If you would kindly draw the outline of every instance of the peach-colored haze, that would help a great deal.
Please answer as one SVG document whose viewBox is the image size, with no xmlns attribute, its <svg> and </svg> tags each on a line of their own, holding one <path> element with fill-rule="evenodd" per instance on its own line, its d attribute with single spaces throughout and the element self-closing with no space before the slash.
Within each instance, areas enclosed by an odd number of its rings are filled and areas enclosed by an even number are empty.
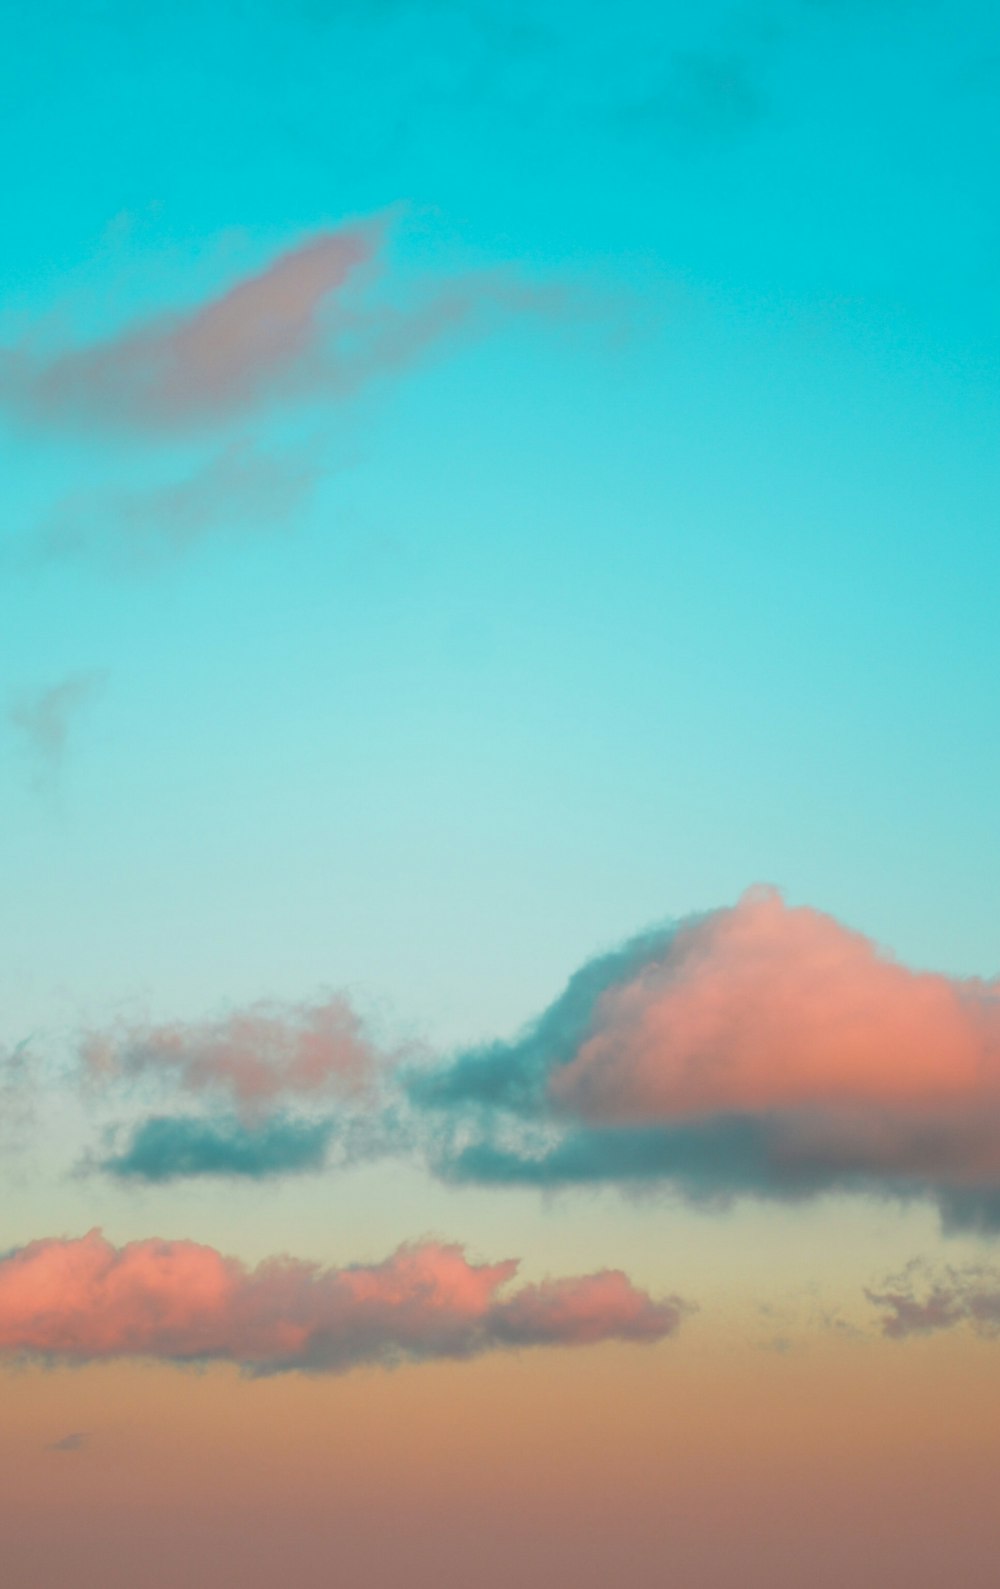
<svg viewBox="0 0 1000 1589">
<path fill-rule="evenodd" d="M 501 1294 L 518 1270 L 516 1259 L 493 1264 L 471 1264 L 460 1247 L 432 1242 L 402 1246 L 384 1263 L 327 1269 L 287 1257 L 272 1258 L 251 1269 L 207 1246 L 188 1241 L 140 1240 L 117 1249 L 96 1230 L 81 1238 L 38 1240 L 0 1259 L 0 1348 L 1 1352 L 83 1360 L 137 1356 L 179 1361 L 226 1359 L 258 1372 L 301 1370 L 343 1372 L 360 1363 L 468 1356 L 499 1348 L 583 1344 L 610 1339 L 653 1341 L 674 1333 L 685 1307 L 676 1297 L 655 1303 L 617 1271 L 552 1281 Z"/>
<path fill-rule="evenodd" d="M 244 1106 L 263 1105 L 283 1099 L 358 1094 L 372 1081 L 380 1056 L 366 1033 L 362 1021 L 346 1000 L 337 996 L 321 1004 L 301 1006 L 254 1005 L 214 1022 L 133 1027 L 111 1034 L 91 1034 L 83 1043 L 83 1058 L 91 1079 L 100 1082 L 146 1075 L 193 1092 L 219 1092 Z"/>
<path fill-rule="evenodd" d="M 776 892 L 760 888 L 745 895 L 736 906 L 681 927 L 663 957 L 649 961 L 634 978 L 603 993 L 589 1035 L 569 1063 L 551 1075 L 551 1096 L 562 1108 L 594 1120 L 618 1122 L 667 1121 L 719 1113 L 764 1114 L 798 1110 L 903 1111 L 929 1117 L 1000 1105 L 1000 982 L 964 981 L 908 970 L 881 953 L 870 940 L 812 909 L 787 907 Z"/>
</svg>

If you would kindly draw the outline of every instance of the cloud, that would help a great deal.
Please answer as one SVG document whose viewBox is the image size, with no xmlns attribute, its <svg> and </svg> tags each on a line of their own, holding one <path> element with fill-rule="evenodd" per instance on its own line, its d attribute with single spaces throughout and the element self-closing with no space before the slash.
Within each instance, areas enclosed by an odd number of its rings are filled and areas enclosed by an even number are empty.
<svg viewBox="0 0 1000 1589">
<path fill-rule="evenodd" d="M 231 443 L 187 477 L 140 490 L 88 489 L 71 493 L 55 509 L 41 532 L 36 556 L 49 560 L 96 555 L 137 569 L 182 554 L 197 543 L 224 529 L 267 531 L 284 524 L 308 501 L 324 470 L 310 457 L 281 457 L 261 451 L 253 442 L 243 439 Z"/>
<path fill-rule="evenodd" d="M 156 1115 L 147 1118 L 135 1127 L 124 1150 L 100 1160 L 99 1168 L 116 1177 L 159 1184 L 186 1177 L 227 1177 L 264 1179 L 319 1170 L 323 1167 L 334 1130 L 333 1120 L 307 1121 L 278 1116 L 250 1126 L 235 1116 L 206 1118 Z"/>
<path fill-rule="evenodd" d="M 743 1193 L 798 1198 L 835 1188 L 938 1196 L 947 1223 L 987 1225 L 1000 1214 L 1000 983 L 909 971 L 860 935 L 815 910 L 788 907 L 774 890 L 754 889 L 734 905 L 646 935 L 580 969 L 554 1004 L 516 1040 L 472 1050 L 437 1068 L 408 1073 L 411 1102 L 431 1119 L 431 1153 L 441 1174 L 454 1179 L 534 1184 L 665 1183 L 700 1201 Z"/>
<path fill-rule="evenodd" d="M 97 1087 L 146 1077 L 188 1094 L 207 1094 L 228 1099 L 247 1111 L 265 1111 L 289 1100 L 361 1097 L 372 1085 L 384 1058 L 366 1033 L 362 1020 L 343 997 L 335 997 L 319 1004 L 288 1005 L 260 1002 L 214 1022 L 162 1025 L 133 1025 L 87 1036 L 81 1046 L 85 1072 Z"/>
<path fill-rule="evenodd" d="M 47 1450 L 71 1453 L 83 1450 L 90 1440 L 90 1434 L 86 1431 L 72 1432 L 49 1444 Z"/>
<path fill-rule="evenodd" d="M 35 1123 L 39 1090 L 39 1081 L 37 1060 L 29 1039 L 24 1039 L 11 1048 L 0 1045 L 0 1145 L 6 1154 L 17 1150 L 23 1146 L 31 1126 Z"/>
<path fill-rule="evenodd" d="M 39 425 L 155 435 L 223 422 L 267 404 L 315 394 L 345 398 L 379 376 L 406 366 L 429 345 L 482 310 L 539 308 L 552 299 L 493 274 L 446 282 L 404 308 L 362 299 L 348 291 L 375 257 L 384 228 L 372 223 L 317 234 L 197 308 L 158 314 L 104 340 L 47 352 L 29 343 L 0 350 L 0 402 L 21 420 Z"/>
<path fill-rule="evenodd" d="M 288 1371 L 345 1372 L 359 1365 L 470 1357 L 492 1350 L 532 1346 L 584 1345 L 611 1339 L 649 1343 L 674 1334 L 686 1309 L 677 1297 L 656 1302 L 616 1271 L 508 1289 L 519 1267 L 514 1259 L 491 1265 L 470 1263 L 461 1247 L 430 1242 L 403 1246 L 382 1263 L 329 1269 L 287 1257 L 270 1258 L 253 1269 L 200 1243 L 148 1239 L 115 1248 L 96 1230 L 81 1238 L 37 1240 L 0 1258 L 0 1353 L 73 1361 L 142 1357 L 180 1363 L 226 1361 L 258 1374 Z"/>
<path fill-rule="evenodd" d="M 8 709 L 8 719 L 20 735 L 36 766 L 37 780 L 41 782 L 58 774 L 67 753 L 73 723 L 81 711 L 95 699 L 107 682 L 108 674 L 103 669 L 74 673 L 51 685 L 21 694 Z"/>
<path fill-rule="evenodd" d="M 887 1337 L 898 1339 L 940 1332 L 964 1323 L 970 1324 L 980 1335 L 995 1336 L 1000 1334 L 1000 1270 L 988 1265 L 973 1265 L 936 1272 L 916 1259 L 898 1275 L 886 1280 L 879 1290 L 866 1290 L 867 1299 L 882 1311 L 882 1330 Z"/>
</svg>

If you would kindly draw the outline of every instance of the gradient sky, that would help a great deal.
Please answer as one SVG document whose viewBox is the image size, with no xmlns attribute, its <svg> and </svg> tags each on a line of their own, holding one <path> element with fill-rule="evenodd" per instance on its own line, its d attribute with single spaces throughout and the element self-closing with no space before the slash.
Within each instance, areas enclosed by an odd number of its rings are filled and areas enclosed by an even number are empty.
<svg viewBox="0 0 1000 1589">
<path fill-rule="evenodd" d="M 677 1584 L 679 1589 L 994 1586 L 1000 1307 L 1000 693 L 1000 381 L 1000 23 L 986 0 L 769 0 L 517 6 L 484 0 L 7 1 L 0 27 L 0 103 L 9 162 L 0 266 L 0 933 L 0 1511 L 16 1589 L 42 1589 L 72 1569 L 81 1588 L 329 1584 Z M 409 1293 L 388 1260 L 418 1243 L 433 1278 Z M 479 1297 L 476 1266 L 515 1259 L 520 1275 Z M 467 1252 L 446 1297 L 440 1244 Z"/>
</svg>

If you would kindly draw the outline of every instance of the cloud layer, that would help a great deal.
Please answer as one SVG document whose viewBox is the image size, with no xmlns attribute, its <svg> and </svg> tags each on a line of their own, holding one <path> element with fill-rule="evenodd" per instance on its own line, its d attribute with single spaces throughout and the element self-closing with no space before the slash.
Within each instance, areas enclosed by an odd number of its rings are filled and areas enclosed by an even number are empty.
<svg viewBox="0 0 1000 1589">
<path fill-rule="evenodd" d="M 96 1230 L 81 1238 L 35 1241 L 0 1258 L 0 1352 L 74 1361 L 137 1357 L 183 1362 L 230 1361 L 255 1374 L 288 1371 L 344 1372 L 358 1365 L 472 1356 L 502 1348 L 589 1344 L 612 1339 L 649 1343 L 674 1334 L 686 1307 L 676 1297 L 656 1302 L 616 1270 L 507 1290 L 519 1267 L 514 1259 L 491 1265 L 470 1263 L 460 1247 L 430 1242 L 403 1246 L 381 1264 L 328 1269 L 287 1257 L 272 1258 L 252 1269 L 206 1245 L 150 1239 L 115 1248 Z"/>
<path fill-rule="evenodd" d="M 560 998 L 516 1041 L 471 1051 L 445 1066 L 411 1074 L 409 1091 L 417 1108 L 437 1116 L 434 1152 L 441 1172 L 453 1178 L 552 1185 L 602 1181 L 662 1181 L 700 1199 L 746 1192 L 795 1197 L 836 1187 L 935 1194 L 950 1222 L 989 1224 L 1000 1211 L 1000 984 L 907 970 L 858 933 L 811 909 L 788 907 L 773 890 L 755 889 L 733 906 L 642 937 L 577 972 Z"/>
</svg>

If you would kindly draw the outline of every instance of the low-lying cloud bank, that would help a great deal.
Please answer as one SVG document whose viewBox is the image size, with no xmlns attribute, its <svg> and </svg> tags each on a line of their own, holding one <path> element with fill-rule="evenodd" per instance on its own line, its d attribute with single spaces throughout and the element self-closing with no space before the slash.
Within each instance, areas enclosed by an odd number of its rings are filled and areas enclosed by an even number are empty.
<svg viewBox="0 0 1000 1589">
<path fill-rule="evenodd" d="M 702 1202 L 744 1194 L 797 1198 L 837 1189 L 936 1197 L 947 1224 L 1000 1226 L 1000 983 L 908 970 L 860 935 L 815 910 L 788 907 L 774 890 L 754 889 L 731 907 L 644 936 L 578 970 L 561 996 L 517 1040 L 473 1050 L 438 1068 L 409 1072 L 406 1085 L 416 1112 L 438 1122 L 430 1134 L 432 1159 L 439 1174 L 457 1180 L 553 1187 L 606 1182 L 664 1184 Z"/>
<path fill-rule="evenodd" d="M 142 1240 L 116 1248 L 96 1230 L 81 1238 L 39 1240 L 0 1257 L 0 1353 L 78 1362 L 137 1356 L 179 1363 L 229 1361 L 256 1375 L 288 1371 L 345 1372 L 359 1365 L 475 1356 L 490 1351 L 525 1347 L 586 1345 L 609 1340 L 653 1342 L 674 1334 L 688 1307 L 676 1296 L 655 1302 L 617 1270 L 508 1289 L 519 1267 L 515 1259 L 492 1264 L 471 1264 L 461 1247 L 430 1242 L 403 1246 L 382 1263 L 329 1269 L 282 1255 L 250 1268 L 212 1248 L 187 1241 Z"/>
</svg>

